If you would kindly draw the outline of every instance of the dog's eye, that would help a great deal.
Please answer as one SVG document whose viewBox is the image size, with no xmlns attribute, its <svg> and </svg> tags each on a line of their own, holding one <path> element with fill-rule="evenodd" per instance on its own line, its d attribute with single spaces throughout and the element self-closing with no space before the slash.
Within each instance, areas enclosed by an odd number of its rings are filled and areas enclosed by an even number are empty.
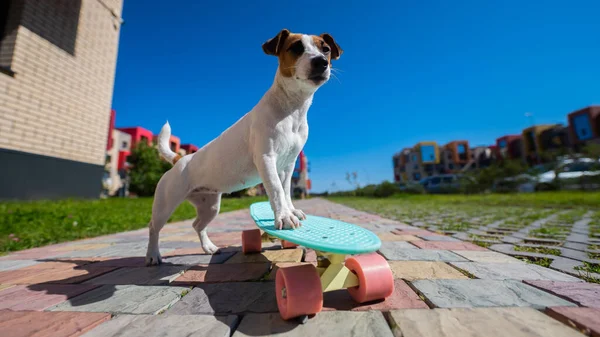
<svg viewBox="0 0 600 337">
<path fill-rule="evenodd" d="M 330 47 L 326 45 L 323 45 L 322 48 L 323 53 L 325 53 L 326 54 L 330 52 Z"/>
<path fill-rule="evenodd" d="M 302 41 L 298 41 L 294 43 L 288 48 L 288 52 L 289 51 L 297 55 L 302 55 L 300 54 L 304 53 L 304 46 L 302 43 Z"/>
</svg>

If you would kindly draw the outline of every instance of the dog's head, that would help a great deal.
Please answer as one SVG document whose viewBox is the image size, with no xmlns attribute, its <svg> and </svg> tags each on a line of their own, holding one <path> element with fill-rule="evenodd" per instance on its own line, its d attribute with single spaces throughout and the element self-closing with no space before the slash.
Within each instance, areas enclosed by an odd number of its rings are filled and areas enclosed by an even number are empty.
<svg viewBox="0 0 600 337">
<path fill-rule="evenodd" d="M 325 83 L 330 78 L 331 66 L 331 60 L 338 60 L 343 51 L 331 35 L 325 33 L 318 36 L 292 33 L 288 29 L 283 29 L 273 38 L 269 40 L 262 45 L 263 50 L 266 54 L 277 56 L 279 60 L 279 71 L 282 76 L 293 79 L 309 86 L 318 87 Z"/>
</svg>

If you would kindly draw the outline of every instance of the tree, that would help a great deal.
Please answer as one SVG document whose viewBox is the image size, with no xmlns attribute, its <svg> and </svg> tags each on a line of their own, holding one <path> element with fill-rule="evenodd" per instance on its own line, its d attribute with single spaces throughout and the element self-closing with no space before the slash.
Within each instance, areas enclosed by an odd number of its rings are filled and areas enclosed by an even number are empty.
<svg viewBox="0 0 600 337">
<path fill-rule="evenodd" d="M 138 142 L 132 151 L 128 161 L 132 166 L 129 173 L 130 179 L 130 191 L 137 194 L 139 196 L 152 196 L 162 175 L 172 167 L 172 165 L 161 158 L 156 148 L 151 146 L 144 142 Z"/>
</svg>

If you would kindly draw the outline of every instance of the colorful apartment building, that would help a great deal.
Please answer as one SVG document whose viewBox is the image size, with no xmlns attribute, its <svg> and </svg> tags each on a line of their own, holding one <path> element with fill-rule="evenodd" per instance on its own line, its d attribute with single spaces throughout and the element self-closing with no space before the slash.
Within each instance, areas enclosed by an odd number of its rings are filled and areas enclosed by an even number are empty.
<svg viewBox="0 0 600 337">
<path fill-rule="evenodd" d="M 394 180 L 396 182 L 407 182 L 411 180 L 412 175 L 412 171 L 409 167 L 411 157 L 412 149 L 410 148 L 406 148 L 393 156 Z"/>
<path fill-rule="evenodd" d="M 540 164 L 543 160 L 543 153 L 548 149 L 547 137 L 542 140 L 542 134 L 546 131 L 558 128 L 561 125 L 555 124 L 545 124 L 541 125 L 535 125 L 527 128 L 522 131 L 522 159 L 530 165 Z"/>
<path fill-rule="evenodd" d="M 589 106 L 582 109 L 572 112 L 568 116 L 568 127 L 570 139 L 573 146 L 578 148 L 589 142 L 593 142 L 600 143 L 600 106 Z"/>
<path fill-rule="evenodd" d="M 442 172 L 443 169 L 440 164 L 440 150 L 437 143 L 428 141 L 429 142 L 421 142 L 417 144 L 412 148 L 405 148 L 399 153 L 395 154 L 393 158 L 394 176 L 394 182 L 403 182 L 418 181 L 422 179 Z"/>
<path fill-rule="evenodd" d="M 469 146 L 469 142 L 465 140 L 460 140 L 458 141 L 453 141 L 443 146 L 440 152 L 441 156 L 441 164 L 443 173 L 455 173 L 459 172 L 468 164 L 471 159 L 471 152 Z"/>
<path fill-rule="evenodd" d="M 506 135 L 496 139 L 496 154 L 498 159 L 503 160 L 508 160 L 521 159 L 523 150 L 522 147 L 522 139 L 521 135 Z"/>
<path fill-rule="evenodd" d="M 180 147 L 180 155 L 183 150 L 183 154 L 181 155 L 191 154 L 197 152 L 199 149 L 199 147 L 193 144 L 182 144 Z"/>
<path fill-rule="evenodd" d="M 2 168 L 0 179 L 0 199 L 24 200 L 70 198 L 97 198 L 100 194 L 107 142 L 112 100 L 121 22 L 122 0 L 84 1 L 80 0 L 58 1 L 16 0 L 1 0 L 0 5 L 0 93 L 0 161 Z"/>
<path fill-rule="evenodd" d="M 139 127 L 127 127 L 117 128 L 117 130 L 121 131 L 130 135 L 131 135 L 131 148 L 135 147 L 138 143 L 142 141 L 147 143 L 147 145 L 152 146 L 154 137 L 152 132 L 144 128 L 137 126 Z"/>
<path fill-rule="evenodd" d="M 570 145 L 569 129 L 568 126 L 557 124 L 552 127 L 545 130 L 541 132 L 540 137 L 540 147 L 542 151 L 547 152 L 553 152 L 568 148 Z"/>
<path fill-rule="evenodd" d="M 291 190 L 292 196 L 297 196 L 303 199 L 308 196 L 311 188 L 311 181 L 309 177 L 310 165 L 307 157 L 302 150 L 297 158 L 291 181 Z"/>
</svg>

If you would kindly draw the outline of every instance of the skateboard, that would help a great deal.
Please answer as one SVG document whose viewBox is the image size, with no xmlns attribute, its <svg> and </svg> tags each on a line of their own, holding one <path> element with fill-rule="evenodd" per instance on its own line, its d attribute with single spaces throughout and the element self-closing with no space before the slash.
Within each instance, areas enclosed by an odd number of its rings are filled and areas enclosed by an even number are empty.
<svg viewBox="0 0 600 337">
<path fill-rule="evenodd" d="M 318 258 L 316 265 L 309 263 L 277 269 L 275 285 L 277 303 L 280 315 L 285 320 L 296 318 L 304 323 L 310 315 L 318 314 L 323 308 L 323 292 L 346 289 L 354 300 L 359 303 L 382 300 L 390 296 L 394 290 L 393 274 L 387 261 L 375 252 L 381 247 L 381 240 L 372 232 L 359 226 L 341 221 L 323 217 L 308 215 L 306 219 L 301 221 L 302 226 L 295 229 L 275 229 L 274 215 L 269 202 L 260 202 L 250 205 L 250 214 L 259 229 L 242 231 L 242 249 L 244 254 L 258 253 L 262 251 L 262 241 L 280 239 L 282 248 L 292 248 L 299 246 L 316 250 Z"/>
</svg>

